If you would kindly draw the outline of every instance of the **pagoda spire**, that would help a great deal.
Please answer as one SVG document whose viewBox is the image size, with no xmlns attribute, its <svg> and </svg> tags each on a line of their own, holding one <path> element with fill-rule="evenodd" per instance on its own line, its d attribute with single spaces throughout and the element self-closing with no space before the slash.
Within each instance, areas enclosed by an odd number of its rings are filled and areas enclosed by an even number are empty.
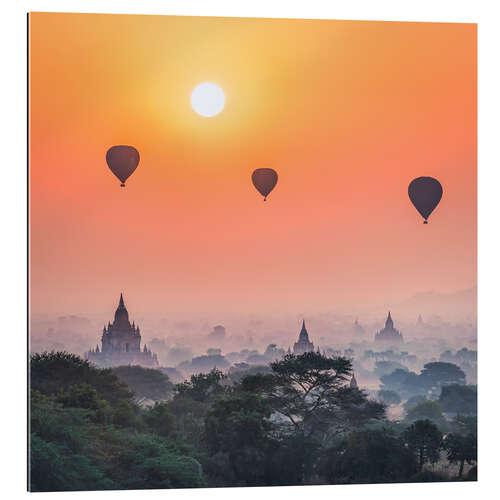
<svg viewBox="0 0 500 500">
<path fill-rule="evenodd" d="M 386 328 L 388 328 L 392 329 L 393 327 L 393 321 L 391 316 L 391 312 L 389 310 L 388 315 L 386 322 Z"/>
<path fill-rule="evenodd" d="M 123 297 L 123 295 L 121 292 L 120 296 L 119 307 L 121 307 L 125 308 Z"/>
<path fill-rule="evenodd" d="M 299 335 L 299 341 L 301 340 L 305 341 L 303 340 L 309 341 L 308 333 L 306 328 L 305 325 L 305 320 L 303 319 L 302 327 L 300 332 Z"/>
</svg>

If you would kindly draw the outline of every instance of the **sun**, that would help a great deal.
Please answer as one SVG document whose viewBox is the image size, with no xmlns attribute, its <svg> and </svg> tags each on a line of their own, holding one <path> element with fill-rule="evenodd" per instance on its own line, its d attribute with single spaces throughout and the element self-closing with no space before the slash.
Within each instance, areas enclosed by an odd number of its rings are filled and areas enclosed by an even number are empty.
<svg viewBox="0 0 500 500">
<path fill-rule="evenodd" d="M 217 115 L 223 110 L 225 103 L 225 95 L 220 87 L 212 83 L 204 82 L 195 87 L 191 95 L 191 104 L 195 112 L 204 117 L 211 117 Z"/>
</svg>

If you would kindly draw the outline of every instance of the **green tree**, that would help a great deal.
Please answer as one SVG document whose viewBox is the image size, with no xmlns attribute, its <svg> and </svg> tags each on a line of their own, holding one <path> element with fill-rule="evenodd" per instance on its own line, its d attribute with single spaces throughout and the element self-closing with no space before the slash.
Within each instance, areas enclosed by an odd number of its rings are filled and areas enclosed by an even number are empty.
<svg viewBox="0 0 500 500">
<path fill-rule="evenodd" d="M 388 390 L 378 390 L 377 395 L 378 399 L 384 403 L 390 405 L 396 405 L 400 403 L 401 399 L 398 393 L 394 391 Z"/>
<path fill-rule="evenodd" d="M 453 432 L 464 435 L 471 434 L 477 437 L 477 416 L 470 416 L 458 415 L 453 419 L 452 424 Z"/>
<path fill-rule="evenodd" d="M 93 387 L 101 398 L 113 405 L 124 399 L 132 400 L 133 394 L 126 383 L 122 382 L 110 369 L 100 369 L 78 356 L 65 352 L 45 352 L 43 353 L 35 353 L 30 356 L 30 388 L 47 395 L 54 395 L 74 385 L 87 384 Z"/>
<path fill-rule="evenodd" d="M 411 408 L 415 406 L 419 403 L 428 399 L 425 396 L 421 395 L 414 395 L 416 396 L 412 396 L 403 404 L 403 408 L 407 411 Z"/>
<path fill-rule="evenodd" d="M 430 420 L 418 420 L 408 427 L 403 434 L 404 439 L 409 450 L 415 454 L 418 460 L 418 471 L 422 473 L 423 467 L 426 462 L 435 463 L 439 460 L 442 438 L 442 434 L 434 423 Z"/>
<path fill-rule="evenodd" d="M 426 400 L 422 400 L 417 404 L 407 410 L 406 415 L 406 421 L 411 422 L 428 419 L 432 421 L 438 425 L 442 426 L 446 424 L 440 403 L 436 401 Z"/>
<path fill-rule="evenodd" d="M 35 433 L 30 434 L 30 491 L 36 492 L 45 491 L 75 491 L 89 489 L 112 489 L 115 485 L 110 479 L 106 478 L 103 472 L 99 468 L 92 464 L 91 459 L 85 455 L 73 453 L 64 443 L 57 443 L 44 440 Z"/>
<path fill-rule="evenodd" d="M 169 404 L 165 402 L 156 402 L 154 406 L 144 411 L 144 421 L 151 431 L 163 436 L 172 436 L 176 430 L 176 425 L 175 418 L 171 411 L 170 412 Z"/>
<path fill-rule="evenodd" d="M 269 420 L 271 413 L 270 405 L 259 395 L 241 392 L 220 399 L 214 402 L 205 419 L 205 427 L 204 440 L 208 447 L 209 453 L 214 455 L 220 452 L 227 453 L 231 469 L 238 484 L 249 485 L 267 485 L 267 466 L 271 441 L 270 433 L 273 427 Z"/>
<path fill-rule="evenodd" d="M 105 404 L 104 400 L 100 399 L 96 390 L 90 384 L 77 384 L 69 386 L 67 389 L 61 389 L 57 396 L 57 401 L 61 403 L 63 407 L 74 407 L 85 408 L 95 410 L 102 408 Z"/>
<path fill-rule="evenodd" d="M 470 465 L 477 461 L 477 439 L 473 434 L 463 435 L 451 433 L 444 438 L 443 446 L 446 452 L 449 463 L 459 463 L 459 470 L 458 477 L 462 478 L 463 471 L 465 462 L 466 462 Z"/>
<path fill-rule="evenodd" d="M 395 369 L 392 373 L 381 376 L 380 379 L 383 385 L 381 389 L 388 390 L 392 390 L 397 392 L 404 398 L 410 398 L 419 395 L 425 395 L 430 388 L 430 383 L 429 379 L 423 378 L 415 373 L 413 372 L 401 369 Z"/>
<path fill-rule="evenodd" d="M 302 432 L 306 438 L 324 441 L 338 434 L 359 426 L 373 419 L 381 419 L 385 414 L 384 406 L 374 401 L 369 401 L 363 391 L 350 388 L 345 384 L 352 372 L 351 361 L 342 357 L 330 358 L 314 352 L 309 352 L 299 356 L 287 355 L 281 360 L 271 364 L 272 374 L 245 378 L 242 382 L 242 388 L 258 390 L 267 398 L 273 409 L 283 417 L 291 425 L 294 432 Z"/>
<path fill-rule="evenodd" d="M 440 388 L 444 386 L 456 384 L 461 385 L 465 385 L 465 373 L 456 365 L 452 363 L 442 362 L 432 362 L 424 365 L 424 367 L 420 374 L 420 378 L 427 381 L 428 385 L 433 388 Z"/>
<path fill-rule="evenodd" d="M 228 393 L 230 387 L 222 384 L 226 377 L 221 371 L 214 369 L 210 372 L 205 374 L 192 375 L 190 380 L 176 385 L 175 391 L 173 399 L 169 403 L 169 408 L 176 419 L 176 424 L 179 435 L 182 439 L 192 443 L 200 443 L 203 436 L 205 416 L 213 402 Z"/>
<path fill-rule="evenodd" d="M 176 394 L 174 398 L 188 397 L 193 400 L 201 402 L 209 402 L 222 395 L 226 392 L 227 387 L 223 386 L 222 382 L 226 377 L 222 371 L 214 368 L 210 372 L 197 374 L 191 376 L 189 381 L 185 381 L 176 385 Z"/>
<path fill-rule="evenodd" d="M 196 487 L 205 485 L 201 465 L 197 460 L 189 456 L 183 456 L 178 453 L 164 441 L 155 436 L 144 434 L 138 434 L 129 438 L 127 445 L 121 448 L 116 460 L 116 466 L 111 472 L 112 477 L 125 489 L 150 489 Z"/>
<path fill-rule="evenodd" d="M 471 414 L 477 414 L 477 391 L 475 387 L 462 385 L 448 385 L 441 388 L 441 393 L 439 399 L 439 401 L 444 411 L 448 413 L 473 415 Z"/>
<path fill-rule="evenodd" d="M 414 455 L 394 433 L 386 429 L 356 431 L 352 433 L 337 445 L 329 448 L 325 452 L 321 467 L 322 473 L 329 482 L 334 484 L 343 483 L 364 483 L 399 482 L 408 480 L 417 470 L 417 463 Z"/>
<path fill-rule="evenodd" d="M 155 369 L 146 368 L 136 365 L 122 366 L 112 368 L 112 372 L 116 375 L 131 388 L 134 393 L 136 398 L 147 398 L 156 401 L 167 400 L 172 394 L 174 386 L 170 381 L 167 375 L 159 370 Z"/>
</svg>

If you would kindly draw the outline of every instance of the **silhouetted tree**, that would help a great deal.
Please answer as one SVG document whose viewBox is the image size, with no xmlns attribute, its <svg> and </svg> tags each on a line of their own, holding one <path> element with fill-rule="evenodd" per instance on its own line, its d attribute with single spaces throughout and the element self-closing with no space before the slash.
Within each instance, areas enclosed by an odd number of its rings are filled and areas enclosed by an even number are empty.
<svg viewBox="0 0 500 500">
<path fill-rule="evenodd" d="M 270 433 L 272 425 L 269 420 L 271 409 L 268 403 L 258 395 L 242 392 L 219 399 L 215 401 L 205 417 L 205 425 L 204 440 L 208 447 L 209 452 L 213 455 L 220 452 L 227 453 L 229 458 L 228 462 L 238 483 L 245 485 L 262 485 L 269 484 L 266 472 L 270 446 L 271 442 Z"/>
<path fill-rule="evenodd" d="M 458 477 L 462 478 L 463 471 L 465 462 L 466 462 L 470 465 L 477 461 L 477 439 L 473 434 L 463 435 L 451 433 L 444 438 L 443 446 L 446 451 L 447 457 L 450 463 L 459 463 L 459 470 Z"/>
<path fill-rule="evenodd" d="M 439 460 L 440 454 L 439 452 L 441 447 L 442 435 L 437 426 L 431 421 L 427 419 L 425 420 L 418 420 L 406 429 L 403 434 L 404 439 L 409 449 L 417 456 L 418 462 L 418 469 L 421 473 L 426 462 L 435 463 Z"/>
<path fill-rule="evenodd" d="M 101 398 L 107 401 L 112 405 L 123 399 L 132 399 L 133 394 L 127 384 L 122 381 L 109 369 L 100 369 L 78 356 L 65 352 L 45 352 L 41 354 L 37 353 L 30 355 L 30 385 L 31 389 L 37 390 L 44 394 L 55 394 L 75 384 L 88 384 L 96 390 Z"/>
<path fill-rule="evenodd" d="M 145 410 L 143 417 L 146 424 L 152 432 L 156 433 L 163 436 L 172 436 L 176 430 L 176 425 L 175 418 L 171 411 L 170 412 L 169 404 L 165 402 L 156 402 L 154 406 Z"/>
<path fill-rule="evenodd" d="M 421 372 L 420 377 L 428 382 L 431 387 L 436 387 L 440 388 L 447 385 L 457 384 L 461 385 L 465 384 L 465 373 L 456 365 L 452 363 L 442 362 L 432 362 L 426 364 Z"/>
<path fill-rule="evenodd" d="M 241 390 L 260 393 L 268 400 L 272 407 L 291 427 L 290 432 L 300 432 L 309 439 L 324 441 L 338 434 L 360 426 L 373 419 L 381 419 L 385 414 L 385 407 L 377 402 L 368 400 L 364 392 L 357 389 L 350 388 L 345 384 L 351 373 L 351 361 L 343 357 L 329 358 L 315 352 L 308 352 L 299 356 L 291 354 L 271 364 L 272 374 L 248 376 L 241 380 Z"/>
<path fill-rule="evenodd" d="M 436 401 L 427 400 L 423 400 L 414 406 L 408 409 L 406 416 L 406 421 L 413 422 L 417 420 L 421 420 L 428 419 L 432 421 L 439 426 L 445 424 L 445 420 L 440 403 Z"/>
<path fill-rule="evenodd" d="M 449 385 L 442 387 L 439 401 L 444 411 L 448 413 L 465 414 L 477 414 L 477 391 L 475 387 L 460 385 Z"/>
<path fill-rule="evenodd" d="M 362 483 L 395 482 L 408 480 L 417 470 L 417 463 L 414 455 L 394 433 L 385 429 L 368 430 L 353 432 L 338 445 L 325 450 L 321 468 L 323 474 L 330 483 Z"/>
<path fill-rule="evenodd" d="M 166 374 L 157 369 L 146 368 L 136 365 L 130 366 L 121 366 L 112 368 L 113 373 L 116 375 L 131 388 L 137 398 L 147 398 L 156 401 L 164 400 L 171 396 L 174 387 Z"/>
<path fill-rule="evenodd" d="M 378 399 L 384 403 L 390 405 L 396 405 L 400 403 L 401 399 L 398 393 L 394 391 L 388 390 L 378 390 L 377 395 Z"/>
</svg>

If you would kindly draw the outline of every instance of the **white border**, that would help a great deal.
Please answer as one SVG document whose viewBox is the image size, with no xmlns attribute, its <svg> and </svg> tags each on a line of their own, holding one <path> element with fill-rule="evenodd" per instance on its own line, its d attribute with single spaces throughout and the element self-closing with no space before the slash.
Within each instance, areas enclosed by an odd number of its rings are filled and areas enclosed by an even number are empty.
<svg viewBox="0 0 500 500">
<path fill-rule="evenodd" d="M 285 496 L 291 500 L 312 494 L 319 500 L 343 495 L 356 499 L 368 496 L 372 499 L 439 497 L 450 494 L 456 499 L 475 497 L 493 498 L 500 485 L 496 483 L 499 443 L 497 354 L 499 350 L 499 319 L 497 313 L 500 248 L 498 214 L 498 195 L 500 160 L 498 151 L 500 139 L 499 121 L 500 61 L 498 50 L 500 46 L 500 20 L 498 2 L 494 0 L 411 0 L 287 1 L 258 0 L 239 2 L 234 0 L 118 1 L 17 1 L 3 6 L 0 31 L 2 52 L 2 110 L 0 122 L 2 145 L 1 211 L 2 221 L 2 256 L 1 260 L 2 292 L 0 299 L 2 310 L 2 419 L 1 488 L 5 498 L 26 497 L 26 393 L 26 152 L 26 11 L 90 12 L 263 17 L 370 20 L 460 22 L 477 22 L 479 26 L 479 284 L 479 410 L 480 417 L 479 442 L 480 463 L 478 483 L 378 485 L 354 486 L 321 486 L 309 488 L 279 488 L 146 491 L 40 494 L 44 498 L 66 498 L 85 495 L 94 498 L 111 498 L 162 497 L 194 499 L 205 498 L 228 499 L 235 496 L 248 499 L 258 496 Z"/>
</svg>

